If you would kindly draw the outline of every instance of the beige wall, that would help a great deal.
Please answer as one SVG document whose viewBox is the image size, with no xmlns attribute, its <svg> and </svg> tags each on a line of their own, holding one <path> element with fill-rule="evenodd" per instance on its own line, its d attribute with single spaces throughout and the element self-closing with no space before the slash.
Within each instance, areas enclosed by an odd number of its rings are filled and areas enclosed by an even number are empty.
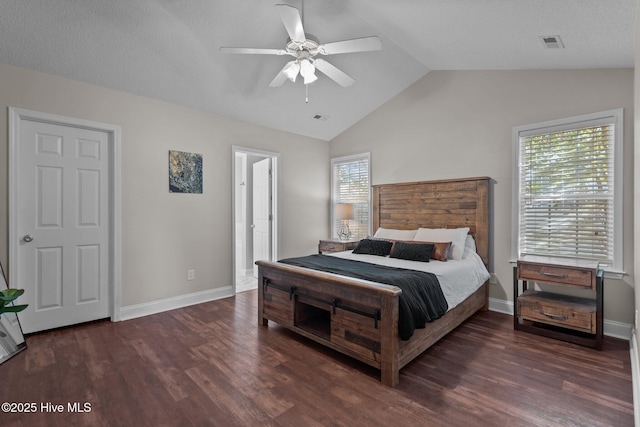
<svg viewBox="0 0 640 427">
<path fill-rule="evenodd" d="M 14 67 L 0 64 L 0 190 L 0 261 L 6 270 L 8 266 L 8 175 L 7 106 L 119 125 L 122 130 L 122 305 L 126 306 L 228 286 L 232 284 L 232 273 L 231 146 L 236 145 L 280 153 L 280 257 L 312 253 L 317 250 L 317 240 L 328 235 L 329 165 L 329 146 L 326 142 L 273 130 L 154 100 Z M 203 154 L 204 193 L 200 195 L 168 193 L 168 153 L 170 149 Z M 195 269 L 196 281 L 186 281 L 186 269 Z"/>
<path fill-rule="evenodd" d="M 493 178 L 493 267 L 498 283 L 491 286 L 490 297 L 513 302 L 511 253 L 512 127 L 617 108 L 624 107 L 624 237 L 624 267 L 628 275 L 622 280 L 605 280 L 604 317 L 608 320 L 631 324 L 633 320 L 633 231 L 633 69 L 608 70 L 494 71 L 433 71 L 342 134 L 331 141 L 331 157 L 370 151 L 371 155 L 373 184 L 463 177 L 486 176 Z"/>
</svg>

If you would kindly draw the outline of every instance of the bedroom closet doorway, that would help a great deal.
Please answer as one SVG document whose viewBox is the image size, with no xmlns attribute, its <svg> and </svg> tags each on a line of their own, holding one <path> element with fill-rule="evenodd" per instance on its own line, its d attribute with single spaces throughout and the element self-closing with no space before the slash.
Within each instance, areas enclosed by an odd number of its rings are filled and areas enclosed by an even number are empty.
<svg viewBox="0 0 640 427">
<path fill-rule="evenodd" d="M 25 293 L 17 302 L 28 305 L 27 309 L 18 314 L 24 334 L 106 318 L 119 321 L 120 296 L 120 130 L 118 126 L 9 107 L 9 287 L 25 288 Z"/>
<path fill-rule="evenodd" d="M 277 171 L 279 154 L 270 152 L 233 146 L 232 153 L 233 240 L 234 244 L 233 253 L 233 278 L 234 293 L 241 292 L 257 288 L 257 268 L 254 261 L 261 260 L 277 260 Z"/>
</svg>

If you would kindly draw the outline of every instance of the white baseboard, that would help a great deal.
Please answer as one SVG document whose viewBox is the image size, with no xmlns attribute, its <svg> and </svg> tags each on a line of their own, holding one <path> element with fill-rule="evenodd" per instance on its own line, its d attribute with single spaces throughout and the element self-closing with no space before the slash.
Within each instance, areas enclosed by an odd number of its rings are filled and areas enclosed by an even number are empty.
<svg viewBox="0 0 640 427">
<path fill-rule="evenodd" d="M 625 340 L 630 340 L 632 335 L 632 325 L 620 322 L 604 319 L 604 335 L 613 337 Z"/>
<path fill-rule="evenodd" d="M 603 335 L 626 340 L 630 339 L 632 331 L 632 325 L 615 321 L 604 319 L 603 324 L 604 329 L 603 331 Z M 513 315 L 513 302 L 494 298 L 489 298 L 489 310 L 511 315 Z"/>
<path fill-rule="evenodd" d="M 497 299 L 493 298 L 489 298 L 489 310 L 492 311 L 499 312 L 505 314 L 513 315 L 514 311 L 513 310 L 513 302 L 505 300 Z"/>
<path fill-rule="evenodd" d="M 231 286 L 221 288 L 168 298 L 151 302 L 121 307 L 120 312 L 120 321 L 128 320 L 179 308 L 233 296 L 233 290 Z"/>
<path fill-rule="evenodd" d="M 634 407 L 634 423 L 636 426 L 640 426 L 640 408 L 639 404 L 640 396 L 640 378 L 637 377 L 640 375 L 640 355 L 638 352 L 636 336 L 635 331 L 632 332 L 630 343 L 630 356 L 632 376 L 633 405 Z"/>
</svg>

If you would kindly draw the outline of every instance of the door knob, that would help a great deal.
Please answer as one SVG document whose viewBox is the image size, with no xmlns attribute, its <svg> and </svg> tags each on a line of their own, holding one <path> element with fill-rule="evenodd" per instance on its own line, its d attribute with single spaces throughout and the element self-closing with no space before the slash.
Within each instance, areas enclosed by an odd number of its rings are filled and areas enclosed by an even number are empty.
<svg viewBox="0 0 640 427">
<path fill-rule="evenodd" d="M 32 241 L 33 241 L 33 236 L 31 235 L 25 235 L 23 238 L 24 241 L 28 243 Z"/>
</svg>

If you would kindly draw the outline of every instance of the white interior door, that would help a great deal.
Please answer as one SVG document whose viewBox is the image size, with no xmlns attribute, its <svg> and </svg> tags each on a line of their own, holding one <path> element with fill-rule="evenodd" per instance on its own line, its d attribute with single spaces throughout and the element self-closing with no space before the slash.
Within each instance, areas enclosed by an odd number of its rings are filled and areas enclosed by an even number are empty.
<svg viewBox="0 0 640 427">
<path fill-rule="evenodd" d="M 271 222 L 272 218 L 271 211 L 271 159 L 267 158 L 253 164 L 253 220 L 252 224 L 253 234 L 253 261 L 262 260 L 271 260 Z M 258 269 L 254 263 L 254 276 L 258 277 Z"/>
<path fill-rule="evenodd" d="M 28 120 L 22 120 L 20 127 L 19 144 L 17 197 L 18 213 L 16 223 L 17 236 L 20 241 L 17 248 L 17 276 L 19 284 L 26 291 L 19 301 L 30 305 L 19 316 L 24 332 L 29 333 L 109 317 L 110 202 L 109 197 L 109 136 L 107 132 Z"/>
</svg>

